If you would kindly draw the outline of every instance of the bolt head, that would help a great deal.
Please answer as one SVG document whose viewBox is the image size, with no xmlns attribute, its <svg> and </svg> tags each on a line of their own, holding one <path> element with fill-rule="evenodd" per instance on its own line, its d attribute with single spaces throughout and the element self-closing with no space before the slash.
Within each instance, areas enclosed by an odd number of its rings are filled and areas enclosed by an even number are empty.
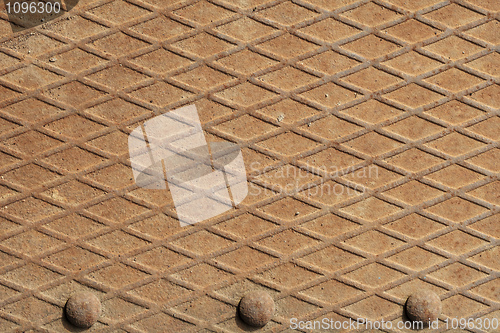
<svg viewBox="0 0 500 333">
<path fill-rule="evenodd" d="M 272 318 L 274 316 L 275 308 L 274 300 L 272 298 L 267 292 L 263 291 L 254 291 L 245 295 L 241 300 L 239 304 L 239 314 L 241 319 L 247 324 L 254 327 L 262 327 L 266 325 Z"/>
<path fill-rule="evenodd" d="M 440 299 L 438 295 L 432 291 L 426 290 L 420 290 L 411 295 L 407 300 L 406 305 L 406 313 L 408 317 L 411 321 L 420 321 L 424 323 L 424 326 L 427 326 L 429 322 L 435 321 L 441 313 L 442 309 L 442 304 Z"/>
<path fill-rule="evenodd" d="M 97 321 L 101 314 L 101 305 L 100 301 L 93 293 L 87 292 L 80 292 L 71 296 L 66 303 L 65 307 L 65 311 L 66 317 L 74 326 L 82 328 L 89 328 Z"/>
</svg>

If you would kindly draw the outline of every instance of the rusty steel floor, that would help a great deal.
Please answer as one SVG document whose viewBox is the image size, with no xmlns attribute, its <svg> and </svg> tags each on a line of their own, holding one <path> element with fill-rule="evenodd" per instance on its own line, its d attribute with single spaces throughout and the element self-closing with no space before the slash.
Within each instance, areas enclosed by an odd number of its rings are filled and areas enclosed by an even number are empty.
<svg viewBox="0 0 500 333">
<path fill-rule="evenodd" d="M 427 287 L 440 295 L 443 307 L 439 332 L 447 331 L 444 322 L 452 318 L 500 318 L 500 110 L 500 2 L 496 0 L 209 0 L 81 0 L 69 12 L 28 28 L 14 24 L 2 2 L 0 13 L 0 332 L 74 332 L 63 316 L 63 307 L 69 295 L 80 290 L 92 290 L 104 304 L 102 316 L 89 332 L 241 332 L 250 330 L 236 316 L 238 301 L 248 290 L 267 290 L 276 302 L 276 317 L 262 330 L 292 332 L 289 319 L 307 320 L 363 318 L 401 323 L 404 301 L 413 291 Z M 127 146 L 128 134 L 146 120 L 180 106 L 196 104 L 208 141 L 233 141 L 242 147 L 251 190 L 239 208 L 189 227 L 180 228 L 169 191 L 141 189 L 134 183 Z M 452 330 L 448 331 L 494 332 L 486 329 Z"/>
</svg>

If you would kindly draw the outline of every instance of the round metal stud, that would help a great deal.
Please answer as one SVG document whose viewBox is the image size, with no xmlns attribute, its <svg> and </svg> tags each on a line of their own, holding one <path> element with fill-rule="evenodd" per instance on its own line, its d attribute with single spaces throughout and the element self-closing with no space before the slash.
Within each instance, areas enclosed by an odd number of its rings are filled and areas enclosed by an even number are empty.
<svg viewBox="0 0 500 333">
<path fill-rule="evenodd" d="M 65 309 L 65 313 L 68 320 L 74 325 L 81 328 L 89 328 L 97 321 L 101 314 L 101 303 L 99 299 L 92 293 L 88 292 L 81 292 L 73 295 L 69 298 L 66 304 Z"/>
<path fill-rule="evenodd" d="M 426 290 L 420 290 L 411 295 L 407 300 L 406 305 L 406 313 L 408 317 L 411 321 L 416 321 L 423 322 L 424 326 L 428 326 L 429 323 L 434 321 L 438 318 L 441 313 L 442 307 L 441 301 L 438 295 L 432 291 Z"/>
<path fill-rule="evenodd" d="M 272 298 L 267 292 L 263 291 L 254 291 L 245 295 L 241 300 L 239 304 L 239 314 L 242 320 L 250 326 L 259 327 L 265 326 L 272 318 L 274 316 L 275 308 L 274 300 Z"/>
</svg>

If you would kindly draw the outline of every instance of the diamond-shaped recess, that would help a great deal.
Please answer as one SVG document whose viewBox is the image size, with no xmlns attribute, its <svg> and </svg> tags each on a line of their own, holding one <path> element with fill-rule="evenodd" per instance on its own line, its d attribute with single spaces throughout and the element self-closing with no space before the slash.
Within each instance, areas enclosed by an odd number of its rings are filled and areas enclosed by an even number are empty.
<svg viewBox="0 0 500 333">
<path fill-rule="evenodd" d="M 271 33 L 276 30 L 271 27 L 265 25 L 249 18 L 250 17 L 245 16 L 245 17 L 229 23 L 219 26 L 214 29 L 224 34 L 229 36 L 246 42 L 262 37 Z"/>
<path fill-rule="evenodd" d="M 468 194 L 498 206 L 500 206 L 500 181 L 496 181 L 494 182 L 493 182 L 478 188 L 472 191 L 468 192 Z"/>
<path fill-rule="evenodd" d="M 79 247 L 71 247 L 62 251 L 49 256 L 43 259 L 44 262 L 54 265 L 73 272 L 77 272 L 84 269 L 87 269 L 96 265 L 105 260 L 105 258 L 86 250 Z M 79 260 L 75 260 L 76 257 Z"/>
<path fill-rule="evenodd" d="M 191 284 L 199 288 L 205 288 L 205 287 L 219 283 L 222 281 L 226 281 L 231 278 L 231 274 L 219 269 L 205 263 L 203 263 L 185 269 L 177 272 L 171 275 L 171 277 L 179 281 Z"/>
<path fill-rule="evenodd" d="M 500 269 L 500 264 L 497 258 L 499 257 L 500 253 L 500 249 L 497 245 L 492 247 L 487 250 L 482 252 L 468 259 L 471 261 L 479 264 L 494 270 L 497 271 Z"/>
<path fill-rule="evenodd" d="M 413 148 L 400 154 L 391 157 L 386 160 L 387 164 L 388 163 L 412 172 L 418 172 L 437 165 L 445 160 L 415 148 Z"/>
<path fill-rule="evenodd" d="M 495 77 L 500 77 L 500 69 L 498 65 L 500 62 L 500 53 L 494 52 L 487 55 L 466 64 L 466 66 Z"/>
<path fill-rule="evenodd" d="M 89 10 L 88 12 L 98 17 L 106 20 L 116 24 L 121 24 L 149 13 L 150 12 L 142 8 L 121 0 L 117 0 L 106 4 L 96 8 Z"/>
<path fill-rule="evenodd" d="M 52 65 L 72 73 L 77 73 L 90 68 L 103 64 L 106 60 L 77 48 L 48 58 L 44 60 Z M 53 60 L 57 60 L 54 62 Z"/>
<path fill-rule="evenodd" d="M 334 272 L 347 267 L 358 263 L 365 259 L 361 257 L 353 254 L 347 251 L 334 246 L 330 246 L 320 250 L 312 253 L 299 259 L 299 260 L 307 265 L 311 265 L 327 271 Z"/>
<path fill-rule="evenodd" d="M 259 17 L 286 26 L 291 26 L 304 21 L 312 18 L 318 14 L 305 8 L 297 5 L 291 2 L 283 2 L 278 5 L 263 10 L 258 12 L 257 15 Z"/>
<path fill-rule="evenodd" d="M 359 164 L 362 160 L 351 155 L 332 148 L 327 149 L 305 158 L 302 161 L 310 167 L 318 169 L 328 173 L 338 174 L 338 172 L 347 168 L 353 168 L 357 164 Z"/>
<path fill-rule="evenodd" d="M 446 89 L 452 92 L 456 93 L 463 90 L 468 89 L 484 81 L 481 78 L 471 75 L 455 68 L 451 68 L 451 69 L 426 79 L 424 81 Z"/>
<path fill-rule="evenodd" d="M 288 59 L 296 57 L 319 48 L 319 46 L 315 44 L 308 42 L 293 35 L 287 33 L 278 37 L 262 43 L 256 46 L 259 48 L 270 53 L 283 58 Z"/>
<path fill-rule="evenodd" d="M 219 53 L 229 50 L 234 45 L 206 33 L 201 33 L 194 36 L 180 41 L 172 44 L 172 46 L 177 48 L 183 51 L 188 52 L 196 56 L 203 58 L 207 58 Z"/>
<path fill-rule="evenodd" d="M 415 0 L 411 1 L 405 0 L 388 0 L 388 2 L 393 4 L 397 6 L 413 12 L 433 5 L 441 1 L 439 0 Z"/>
<path fill-rule="evenodd" d="M 257 113 L 259 113 L 277 120 L 279 118 L 281 119 L 281 123 L 291 124 L 309 117 L 317 113 L 318 111 L 304 104 L 295 101 L 291 99 L 286 99 L 274 104 L 273 104 L 261 109 L 257 110 Z"/>
<path fill-rule="evenodd" d="M 298 63 L 316 71 L 330 75 L 349 69 L 359 64 L 359 62 L 333 51 L 329 50 L 327 51 L 306 59 Z"/>
<path fill-rule="evenodd" d="M 386 300 L 378 296 L 371 296 L 351 305 L 344 308 L 346 310 L 352 313 L 359 318 L 366 318 L 372 321 L 379 320 L 384 317 L 391 316 L 401 311 L 400 306 Z"/>
<path fill-rule="evenodd" d="M 434 272 L 433 272 L 428 275 L 444 282 L 452 285 L 456 287 L 462 287 L 475 281 L 482 278 L 486 277 L 488 275 L 473 269 L 460 263 L 454 263 Z"/>
<path fill-rule="evenodd" d="M 422 203 L 426 201 L 429 201 L 442 195 L 444 192 L 429 186 L 421 183 L 417 181 L 411 181 L 388 191 L 384 192 L 384 194 L 410 205 L 417 205 Z"/>
<path fill-rule="evenodd" d="M 115 288 L 121 288 L 127 285 L 134 283 L 147 277 L 148 275 L 138 270 L 120 263 L 118 263 L 104 268 L 87 274 L 87 278 L 98 282 L 110 287 Z"/>
<path fill-rule="evenodd" d="M 488 170 L 495 172 L 499 172 L 500 170 L 500 166 L 497 162 L 500 158 L 500 149 L 493 149 L 486 152 L 476 156 L 468 160 L 467 161 L 475 165 Z"/>
<path fill-rule="evenodd" d="M 34 223 L 59 213 L 62 212 L 62 209 L 58 207 L 41 200 L 31 197 L 15 202 L 2 207 L 1 210 L 2 212 L 23 220 L 27 222 Z"/>
<path fill-rule="evenodd" d="M 311 140 L 306 138 L 290 132 L 286 132 L 286 133 L 278 135 L 264 141 L 259 142 L 257 145 L 261 147 L 269 150 L 275 153 L 286 156 L 294 156 L 302 153 L 308 150 L 315 148 L 318 144 Z"/>
<path fill-rule="evenodd" d="M 67 149 L 61 152 L 51 155 L 43 160 L 43 161 L 56 167 L 62 170 L 73 173 L 79 172 L 96 165 L 105 160 L 96 155 L 86 151 L 79 148 L 73 147 L 74 148 Z"/>
<path fill-rule="evenodd" d="M 385 136 L 374 132 L 369 133 L 357 138 L 344 143 L 347 146 L 355 150 L 368 155 L 372 156 L 376 156 L 384 154 L 388 152 L 396 149 L 402 146 L 401 142 L 396 141 Z"/>
<path fill-rule="evenodd" d="M 479 26 L 466 31 L 466 34 L 470 35 L 483 40 L 489 43 L 494 44 L 500 44 L 500 22 L 497 20 L 492 20 L 488 22 Z"/>
<path fill-rule="evenodd" d="M 61 245 L 62 243 L 54 238 L 46 235 L 40 232 L 33 230 L 28 230 L 26 231 L 11 237 L 1 242 L 2 245 L 16 252 L 22 253 L 23 255 L 30 256 L 36 256 L 53 249 Z"/>
<path fill-rule="evenodd" d="M 250 140 L 260 136 L 264 135 L 273 131 L 276 127 L 246 114 L 240 117 L 230 121 L 221 124 L 213 127 L 222 132 L 226 133 L 242 140 Z"/>
<path fill-rule="evenodd" d="M 22 318 L 27 321 L 34 322 L 39 322 L 43 321 L 46 317 L 52 316 L 60 310 L 60 308 L 32 296 L 30 296 L 17 302 L 6 305 L 1 308 L 3 312 L 7 313 L 16 317 Z"/>
<path fill-rule="evenodd" d="M 454 188 L 459 188 L 473 183 L 485 178 L 485 176 L 476 172 L 455 164 L 435 172 L 424 177 L 430 179 L 437 182 L 449 187 Z"/>
<path fill-rule="evenodd" d="M 75 139 L 82 138 L 86 136 L 91 135 L 103 129 L 105 127 L 94 122 L 82 117 L 78 115 L 73 114 L 63 118 L 50 123 L 44 126 L 44 128 L 56 133 Z"/>
<path fill-rule="evenodd" d="M 356 1 L 357 0 L 307 0 L 303 2 L 305 2 L 315 6 L 317 6 L 325 10 L 332 11 L 341 7 L 347 6 L 348 5 Z"/>
<path fill-rule="evenodd" d="M 397 206 L 393 205 L 379 199 L 372 197 L 370 197 L 359 202 L 343 208 L 340 210 L 348 214 L 367 221 L 372 222 L 386 217 L 396 213 L 402 210 Z"/>
<path fill-rule="evenodd" d="M 96 48 L 102 51 L 107 54 L 113 55 L 117 57 L 121 57 L 132 52 L 136 51 L 149 46 L 149 44 L 135 38 L 129 36 L 121 32 L 117 32 L 117 33 L 104 37 L 89 43 L 88 45 Z"/>
<path fill-rule="evenodd" d="M 399 135 L 414 141 L 419 140 L 424 138 L 435 134 L 443 130 L 444 128 L 440 126 L 423 119 L 415 116 L 412 116 L 383 128 L 388 131 Z"/>
<path fill-rule="evenodd" d="M 417 108 L 429 104 L 438 100 L 444 96 L 422 87 L 414 83 L 411 84 L 392 92 L 383 96 L 389 99 L 397 102 L 407 106 L 411 108 Z"/>
<path fill-rule="evenodd" d="M 402 176 L 398 174 L 393 172 L 372 163 L 371 165 L 364 167 L 346 175 L 341 178 L 355 183 L 371 189 L 374 189 L 393 182 L 401 178 Z"/>
<path fill-rule="evenodd" d="M 61 110 L 55 107 L 44 102 L 40 101 L 36 99 L 29 98 L 20 102 L 9 105 L 8 107 L 2 108 L 2 112 L 6 113 L 27 123 L 33 123 L 44 120 L 54 116 L 61 112 Z M 37 112 L 32 112 L 32 110 L 37 110 Z"/>
<path fill-rule="evenodd" d="M 173 11 L 173 15 L 174 14 L 190 21 L 203 25 L 207 25 L 212 23 L 226 18 L 230 16 L 234 13 L 223 8 L 215 5 L 206 1 L 199 1 L 192 5 L 184 7 L 178 10 Z"/>
<path fill-rule="evenodd" d="M 247 49 L 243 49 L 245 50 L 230 55 L 219 60 L 216 62 L 221 65 L 232 70 L 245 74 L 251 74 L 259 71 L 278 63 L 278 62 L 251 51 Z"/>
<path fill-rule="evenodd" d="M 322 204 L 332 206 L 353 198 L 361 194 L 360 189 L 354 189 L 333 181 L 329 181 L 323 184 L 307 189 L 300 193 L 300 195 L 306 197 L 310 200 L 313 200 Z"/>
<path fill-rule="evenodd" d="M 355 297 L 361 295 L 362 291 L 349 286 L 343 283 L 338 282 L 334 280 L 330 280 L 300 292 L 299 293 L 316 299 L 326 303 L 333 304 L 341 302 L 347 299 Z"/>
<path fill-rule="evenodd" d="M 6 81 L 27 89 L 38 89 L 49 84 L 55 82 L 62 77 L 47 70 L 42 69 L 34 65 L 28 65 L 28 66 L 14 71 L 1 77 L 2 79 Z"/>
<path fill-rule="evenodd" d="M 495 108 L 500 108 L 500 85 L 494 84 L 489 86 L 470 95 L 471 98 L 490 107 Z"/>
<path fill-rule="evenodd" d="M 135 262 L 143 265 L 149 268 L 159 271 L 164 271 L 172 267 L 184 264 L 190 261 L 187 257 L 170 250 L 164 247 L 158 247 L 148 251 L 140 254 L 131 259 Z"/>
<path fill-rule="evenodd" d="M 203 230 L 178 239 L 171 243 L 187 251 L 193 252 L 198 255 L 206 255 L 220 250 L 232 244 L 233 243 L 229 240 L 212 233 Z"/>
<path fill-rule="evenodd" d="M 121 321 L 132 318 L 147 310 L 141 306 L 135 304 L 118 297 L 114 297 L 103 302 L 102 305 L 102 318 L 107 322 L 112 323 L 118 323 Z"/>
<path fill-rule="evenodd" d="M 223 0 L 222 2 L 235 6 L 242 9 L 254 9 L 257 7 L 267 3 L 271 1 L 272 0 Z"/>
<path fill-rule="evenodd" d="M 471 292 L 480 296 L 497 302 L 500 301 L 500 279 L 496 277 L 496 279 L 490 281 L 486 283 L 472 289 L 471 288 Z"/>
<path fill-rule="evenodd" d="M 128 121 L 133 118 L 137 117 L 142 116 L 148 113 L 152 114 L 152 112 L 148 110 L 131 103 L 118 98 L 116 98 L 111 100 L 104 103 L 98 105 L 86 110 L 89 113 L 93 116 L 100 118 L 105 122 L 109 122 L 113 124 L 119 124 L 124 123 Z"/>
<path fill-rule="evenodd" d="M 161 304 L 171 301 L 184 296 L 190 292 L 189 289 L 184 288 L 165 279 L 159 279 L 152 282 L 137 288 L 130 291 L 129 290 L 129 294 L 139 297 L 148 301 L 155 302 Z"/>
<path fill-rule="evenodd" d="M 141 74 L 135 71 L 121 65 L 117 65 L 92 74 L 86 77 L 90 80 L 114 89 L 125 89 L 149 78 L 149 77 Z"/>
<path fill-rule="evenodd" d="M 152 52 L 142 55 L 131 60 L 134 63 L 151 71 L 157 72 L 162 74 L 166 73 L 170 71 L 176 70 L 186 66 L 192 63 L 189 59 L 180 56 L 172 52 L 166 50 L 161 48 Z"/>
<path fill-rule="evenodd" d="M 101 202 L 97 204 L 86 209 L 86 211 L 105 219 L 117 223 L 123 222 L 127 220 L 135 217 L 148 211 L 145 207 L 135 204 L 120 197 L 114 197 L 114 198 Z"/>
<path fill-rule="evenodd" d="M 253 236 L 257 234 L 264 233 L 275 227 L 276 226 L 272 223 L 256 216 L 247 213 L 238 216 L 216 225 L 215 228 L 231 234 L 236 237 L 245 238 Z"/>
<path fill-rule="evenodd" d="M 87 201 L 93 200 L 100 196 L 104 195 L 104 192 L 95 188 L 75 180 L 70 181 L 50 189 L 46 191 L 42 192 L 42 195 L 47 198 L 51 199 L 64 205 L 76 206 L 81 204 L 85 204 Z"/>
<path fill-rule="evenodd" d="M 235 309 L 231 306 L 227 304 L 209 297 L 207 296 L 203 296 L 201 297 L 181 304 L 173 308 L 175 310 L 185 315 L 191 316 L 197 319 L 197 320 L 201 320 L 215 323 L 219 321 L 229 313 L 234 312 Z"/>
<path fill-rule="evenodd" d="M 441 31 L 435 29 L 430 26 L 413 19 L 409 20 L 391 27 L 385 30 L 385 32 L 392 36 L 403 40 L 409 43 L 416 43 L 422 41 L 431 37 L 435 35 Z"/>
<path fill-rule="evenodd" d="M 191 30 L 191 28 L 178 22 L 164 16 L 160 16 L 154 19 L 138 24 L 129 29 L 131 30 L 157 40 L 163 40 L 167 39 L 172 38 L 185 33 Z"/>
<path fill-rule="evenodd" d="M 405 243 L 393 237 L 389 236 L 377 231 L 370 230 L 356 237 L 345 240 L 343 243 L 359 249 L 365 252 L 371 253 L 377 255 L 394 249 L 395 248 L 404 244 Z"/>
<path fill-rule="evenodd" d="M 65 20 L 60 20 L 54 23 L 50 23 L 46 25 L 44 25 L 44 29 L 54 32 L 69 39 L 78 40 L 106 31 L 106 27 L 83 18 L 79 16 L 73 16 L 68 18 Z"/>
<path fill-rule="evenodd" d="M 340 40 L 348 38 L 360 32 L 360 30 L 343 23 L 331 18 L 327 18 L 319 22 L 306 27 L 299 30 L 301 32 L 311 37 L 316 38 L 329 43 L 333 43 Z"/>
<path fill-rule="evenodd" d="M 366 69 L 364 69 L 341 79 L 343 81 L 350 83 L 359 87 L 373 91 L 378 91 L 393 85 L 402 81 L 402 80 L 397 77 L 380 70 L 373 67 L 369 67 Z"/>
<path fill-rule="evenodd" d="M 420 74 L 426 73 L 435 69 L 442 65 L 442 63 L 413 51 L 412 51 L 382 63 L 397 70 L 413 76 L 422 75 Z"/>
<path fill-rule="evenodd" d="M 34 131 L 28 131 L 26 132 L 14 137 L 12 137 L 3 141 L 3 145 L 19 153 L 30 156 L 35 156 L 41 154 L 62 144 L 59 140 L 54 139 L 44 134 Z"/>
<path fill-rule="evenodd" d="M 436 21 L 450 28 L 457 28 L 461 26 L 472 22 L 478 20 L 484 16 L 478 13 L 465 8 L 459 5 L 453 3 L 449 5 L 436 10 L 424 15 L 424 17 L 431 20 Z"/>
<path fill-rule="evenodd" d="M 438 139 L 437 139 L 426 144 L 425 145 L 431 148 L 441 151 L 446 154 L 453 156 L 459 156 L 470 152 L 483 146 L 484 146 L 484 143 L 461 134 L 454 132 L 446 136 Z"/>
<path fill-rule="evenodd" d="M 446 292 L 447 290 L 429 283 L 425 282 L 420 279 L 413 279 L 409 281 L 387 291 L 386 290 L 387 294 L 394 296 L 406 302 L 408 295 L 411 295 L 415 290 L 419 290 L 426 289 L 434 292 L 440 296 Z"/>
<path fill-rule="evenodd" d="M 468 121 L 483 114 L 483 111 L 463 103 L 456 100 L 452 100 L 435 108 L 429 110 L 425 112 L 425 113 L 430 115 L 441 120 L 445 121 L 454 125 L 459 124 L 463 122 Z"/>
<path fill-rule="evenodd" d="M 118 155 L 128 154 L 128 144 L 127 135 L 122 132 L 118 131 L 114 131 L 109 134 L 104 135 L 97 138 L 88 142 L 89 146 L 91 146 L 101 150 L 104 153 L 120 156 Z"/>
<path fill-rule="evenodd" d="M 301 94 L 301 96 L 308 100 L 319 104 L 323 106 L 332 108 L 350 102 L 354 100 L 358 97 L 357 93 L 330 82 Z"/>
<path fill-rule="evenodd" d="M 500 224 L 497 223 L 499 217 L 498 215 L 494 215 L 492 216 L 479 221 L 467 227 L 480 232 L 487 235 L 491 236 L 495 238 L 500 239 Z"/>
<path fill-rule="evenodd" d="M 295 68 L 291 67 L 285 67 L 285 68 L 266 74 L 257 78 L 259 80 L 283 90 L 288 91 L 293 90 L 298 88 L 309 84 L 319 79 L 318 78 Z"/>
<path fill-rule="evenodd" d="M 193 324 L 189 323 L 173 317 L 162 312 L 160 312 L 144 319 L 139 320 L 133 324 L 131 326 L 143 332 L 160 332 L 159 327 L 167 327 L 174 332 L 187 332 L 193 329 Z"/>
<path fill-rule="evenodd" d="M 45 96 L 74 107 L 77 107 L 85 103 L 89 103 L 91 101 L 100 97 L 104 97 L 105 93 L 76 81 L 71 82 L 55 88 L 53 88 L 48 91 L 44 92 Z"/>
<path fill-rule="evenodd" d="M 346 50 L 351 51 L 365 58 L 369 59 L 373 59 L 381 57 L 392 52 L 396 51 L 400 46 L 391 42 L 385 40 L 370 34 L 370 35 L 346 44 L 342 45 L 341 47 Z"/>
<path fill-rule="evenodd" d="M 229 82 L 233 80 L 233 78 L 219 71 L 217 71 L 207 66 L 200 66 L 195 69 L 185 73 L 183 73 L 173 77 L 176 80 L 195 88 L 202 90 L 209 90 L 217 87 L 223 84 L 227 84 Z"/>
<path fill-rule="evenodd" d="M 275 94 L 267 90 L 252 84 L 246 81 L 245 83 L 229 88 L 215 94 L 218 97 L 241 106 L 246 107 L 262 102 L 275 96 Z"/>
<path fill-rule="evenodd" d="M 454 222 L 459 223 L 485 212 L 487 209 L 473 203 L 457 197 L 452 198 L 431 207 L 426 210 L 432 213 L 445 218 Z"/>
<path fill-rule="evenodd" d="M 246 271 L 253 270 L 261 266 L 265 266 L 274 260 L 275 258 L 261 252 L 245 246 L 230 252 L 221 256 L 214 258 L 217 262 L 237 269 L 242 271 Z"/>
<path fill-rule="evenodd" d="M 66 44 L 57 41 L 56 39 L 50 38 L 38 32 L 34 32 L 29 34 L 21 35 L 17 36 L 19 37 L 12 38 L 8 41 L 3 43 L 2 46 L 24 55 L 33 57 L 37 57 L 43 53 L 49 52 Z"/>
<path fill-rule="evenodd" d="M 164 107 L 170 104 L 175 103 L 188 98 L 194 94 L 178 88 L 170 84 L 161 81 L 149 86 L 137 90 L 130 93 L 131 96 L 139 99 L 147 103 L 153 104 L 162 107 Z"/>
<path fill-rule="evenodd" d="M 352 134 L 362 129 L 361 127 L 351 123 L 343 120 L 335 116 L 328 116 L 309 124 L 302 127 L 304 131 L 312 133 L 328 140 L 335 140 Z"/>
<path fill-rule="evenodd" d="M 58 179 L 60 177 L 55 173 L 50 171 L 35 164 L 29 164 L 3 174 L 3 180 L 13 184 L 23 186 L 31 189 Z"/>
<path fill-rule="evenodd" d="M 318 210 L 314 207 L 293 198 L 289 197 L 284 198 L 279 200 L 258 209 L 258 210 L 270 215 L 273 217 L 287 221 L 291 221 L 300 218 L 302 218 Z"/>
<path fill-rule="evenodd" d="M 387 260 L 409 268 L 416 271 L 420 271 L 428 268 L 432 266 L 437 265 L 447 259 L 418 247 L 412 247 L 412 248 L 405 250 L 390 257 Z"/>
<path fill-rule="evenodd" d="M 71 214 L 56 220 L 50 223 L 45 225 L 44 227 L 61 234 L 71 238 L 75 238 L 84 237 L 88 235 L 97 231 L 104 226 L 88 218 L 75 214 Z"/>
<path fill-rule="evenodd" d="M 401 15 L 389 9 L 373 3 L 369 1 L 369 3 L 362 5 L 341 14 L 341 16 L 346 17 L 367 26 L 373 27 L 395 20 L 401 16 Z"/>
<path fill-rule="evenodd" d="M 118 254 L 122 255 L 129 252 L 141 247 L 145 246 L 149 243 L 141 239 L 119 230 L 96 237 L 85 242 L 104 251 L 114 254 L 118 255 Z"/>
<path fill-rule="evenodd" d="M 304 235 L 293 230 L 288 229 L 282 232 L 263 239 L 258 242 L 258 244 L 283 254 L 289 255 L 298 251 L 317 245 L 319 242 L 311 238 Z"/>
<path fill-rule="evenodd" d="M 258 180 L 266 183 L 270 186 L 278 186 L 282 189 L 293 191 L 307 184 L 320 179 L 320 177 L 314 175 L 303 169 L 298 168 L 287 163 L 286 165 L 265 173 L 262 175 L 257 177 Z"/>
<path fill-rule="evenodd" d="M 482 50 L 482 47 L 467 41 L 456 36 L 454 35 L 451 36 L 434 43 L 424 47 L 424 49 L 454 61 L 467 57 L 478 52 Z"/>
<path fill-rule="evenodd" d="M 366 102 L 362 103 L 350 108 L 340 111 L 353 117 L 369 123 L 374 124 L 385 121 L 398 115 L 402 112 L 395 108 L 383 103 L 373 99 L 371 99 Z"/>
<path fill-rule="evenodd" d="M 294 288 L 298 286 L 306 283 L 320 276 L 318 274 L 298 266 L 292 263 L 285 263 L 285 264 L 271 269 L 257 275 L 267 281 L 268 281 L 278 285 L 283 288 Z"/>
<path fill-rule="evenodd" d="M 377 288 L 392 282 L 405 276 L 405 275 L 395 270 L 382 265 L 377 263 L 373 263 L 355 270 L 349 273 L 344 275 L 346 278 L 362 284 L 370 288 Z"/>
</svg>

